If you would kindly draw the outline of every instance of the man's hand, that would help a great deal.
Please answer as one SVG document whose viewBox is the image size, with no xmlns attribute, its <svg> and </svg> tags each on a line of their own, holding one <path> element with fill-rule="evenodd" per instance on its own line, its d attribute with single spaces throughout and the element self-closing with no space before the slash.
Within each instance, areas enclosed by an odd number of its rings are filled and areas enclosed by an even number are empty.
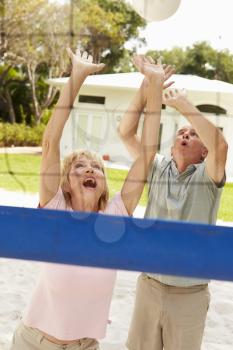
<svg viewBox="0 0 233 350">
<path fill-rule="evenodd" d="M 72 64 L 72 72 L 75 73 L 84 73 L 87 75 L 93 74 L 102 70 L 105 66 L 103 63 L 98 64 L 94 64 L 93 61 L 93 57 L 90 55 L 85 51 L 81 54 L 80 50 L 78 49 L 77 48 L 75 55 L 70 48 L 67 48 L 67 52 L 71 60 Z"/>
<path fill-rule="evenodd" d="M 185 89 L 180 90 L 176 89 L 171 89 L 173 90 L 166 91 L 164 94 L 163 99 L 163 103 L 168 106 L 176 109 L 181 112 L 182 111 L 183 111 L 185 107 L 189 102 L 187 98 L 187 93 Z"/>
<path fill-rule="evenodd" d="M 149 80 L 153 79 L 154 78 L 158 81 L 164 83 L 165 79 L 165 72 L 163 68 L 163 65 L 159 62 L 156 64 L 151 62 L 151 59 L 143 55 L 135 55 L 133 59 L 133 61 L 134 65 L 138 68 L 139 72 L 140 72 Z"/>
<path fill-rule="evenodd" d="M 164 77 L 164 81 L 163 88 L 164 90 L 168 88 L 175 83 L 172 81 L 167 82 L 168 79 L 175 73 L 175 69 L 173 66 L 165 64 L 162 65 L 164 72 L 165 76 Z M 148 79 L 145 75 L 145 77 L 142 83 L 141 87 L 142 97 L 145 104 L 146 102 L 146 90 L 145 90 L 148 86 Z M 147 56 L 146 58 L 151 64 L 155 64 L 155 62 L 151 56 Z"/>
<path fill-rule="evenodd" d="M 174 84 L 174 81 L 166 82 L 175 72 L 175 68 L 173 66 L 169 65 L 163 64 L 163 68 L 165 73 L 165 77 L 164 81 L 167 83 L 164 83 L 163 88 L 163 89 L 167 89 L 169 87 Z"/>
</svg>

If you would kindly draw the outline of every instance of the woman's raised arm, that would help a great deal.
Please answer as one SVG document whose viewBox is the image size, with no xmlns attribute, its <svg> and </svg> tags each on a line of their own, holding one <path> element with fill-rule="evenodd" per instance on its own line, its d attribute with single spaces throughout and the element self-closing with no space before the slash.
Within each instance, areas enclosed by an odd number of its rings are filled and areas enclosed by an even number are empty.
<svg viewBox="0 0 233 350">
<path fill-rule="evenodd" d="M 60 141 L 65 124 L 69 117 L 75 99 L 86 77 L 91 74 L 100 71 L 104 66 L 104 64 L 92 64 L 92 55 L 88 55 L 85 51 L 82 55 L 78 49 L 75 54 L 69 49 L 66 50 L 72 62 L 72 71 L 69 79 L 61 91 L 59 99 L 55 107 L 51 117 L 47 125 L 43 136 L 42 147 L 42 159 L 40 173 L 40 206 L 42 207 L 52 199 L 57 192 L 60 184 Z"/>
</svg>

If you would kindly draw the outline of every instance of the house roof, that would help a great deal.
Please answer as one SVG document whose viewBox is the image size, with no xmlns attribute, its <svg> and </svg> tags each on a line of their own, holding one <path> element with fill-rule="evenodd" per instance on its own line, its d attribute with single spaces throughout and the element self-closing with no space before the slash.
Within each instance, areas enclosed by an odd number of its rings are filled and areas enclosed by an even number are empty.
<svg viewBox="0 0 233 350">
<path fill-rule="evenodd" d="M 88 76 L 83 85 L 86 86 L 105 87 L 117 89 L 134 90 L 138 88 L 142 82 L 143 76 L 141 73 L 135 72 L 130 73 L 103 74 Z M 193 75 L 187 75 L 175 74 L 169 79 L 175 82 L 174 87 L 179 88 L 179 89 L 184 88 L 190 91 L 198 91 L 218 93 L 224 93 L 233 94 L 233 84 L 232 84 L 217 80 L 212 80 Z M 64 85 L 68 78 L 56 78 L 54 79 L 48 79 L 48 84 L 55 86 L 60 86 Z"/>
</svg>

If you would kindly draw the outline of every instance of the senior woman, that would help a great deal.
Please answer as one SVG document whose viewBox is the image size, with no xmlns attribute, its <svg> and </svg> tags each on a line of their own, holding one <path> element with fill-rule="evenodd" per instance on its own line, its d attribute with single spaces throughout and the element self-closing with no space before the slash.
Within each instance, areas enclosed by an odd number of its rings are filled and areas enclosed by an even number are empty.
<svg viewBox="0 0 233 350">
<path fill-rule="evenodd" d="M 72 62 L 72 70 L 70 78 L 61 92 L 59 99 L 47 126 L 43 138 L 41 171 L 40 182 L 40 208 L 74 211 L 94 212 L 115 215 L 132 215 L 142 193 L 150 167 L 155 155 L 161 113 L 163 84 L 166 76 L 162 65 L 155 65 L 143 56 L 135 56 L 134 63 L 145 76 L 147 81 L 146 87 L 147 107 L 142 134 L 143 149 L 139 156 L 132 166 L 120 192 L 109 202 L 108 197 L 108 190 L 103 162 L 98 156 L 88 151 L 81 151 L 73 153 L 64 160 L 62 171 L 60 171 L 60 141 L 63 129 L 68 118 L 74 101 L 86 77 L 101 70 L 105 65 L 92 63 L 92 57 L 85 52 L 81 55 L 78 50 L 75 55 L 69 48 L 68 53 Z M 23 318 L 13 337 L 11 350 L 59 350 L 63 349 L 76 350 L 99 350 L 98 340 L 105 336 L 109 310 L 116 274 L 115 270 L 47 263 L 43 263 L 39 280 L 31 300 Z"/>
</svg>

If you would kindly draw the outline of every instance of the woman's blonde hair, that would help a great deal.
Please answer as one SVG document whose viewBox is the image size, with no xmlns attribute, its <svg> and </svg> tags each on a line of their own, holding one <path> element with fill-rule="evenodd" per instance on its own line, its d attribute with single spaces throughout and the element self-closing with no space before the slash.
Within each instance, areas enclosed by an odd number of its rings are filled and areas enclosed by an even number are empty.
<svg viewBox="0 0 233 350">
<path fill-rule="evenodd" d="M 105 189 L 99 200 L 98 207 L 99 210 L 104 210 L 106 207 L 108 202 L 109 196 L 109 192 L 107 182 L 105 169 L 104 164 L 102 160 L 96 153 L 88 151 L 89 150 L 79 150 L 74 152 L 69 155 L 63 160 L 63 164 L 61 174 L 61 181 L 60 185 L 64 195 L 66 201 L 70 206 L 71 202 L 71 199 L 69 177 L 70 172 L 73 162 L 79 159 L 83 156 L 91 160 L 94 160 L 100 165 L 105 177 Z"/>
</svg>

